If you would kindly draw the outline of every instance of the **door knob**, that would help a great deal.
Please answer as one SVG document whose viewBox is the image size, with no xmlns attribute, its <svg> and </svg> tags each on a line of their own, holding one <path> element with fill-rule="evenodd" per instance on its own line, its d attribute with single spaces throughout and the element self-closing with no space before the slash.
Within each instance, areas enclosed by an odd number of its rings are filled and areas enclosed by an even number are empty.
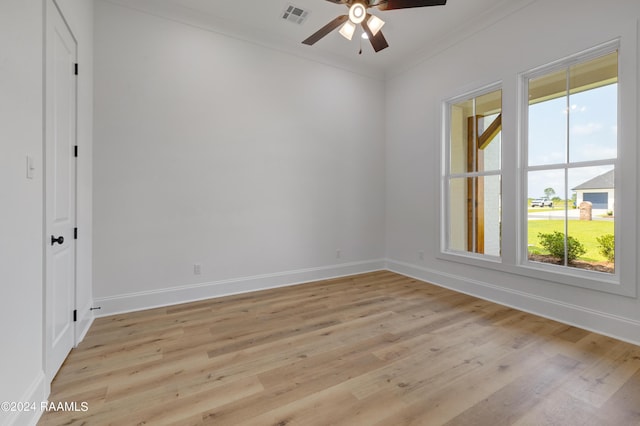
<svg viewBox="0 0 640 426">
<path fill-rule="evenodd" d="M 64 241 L 64 237 L 62 236 L 57 237 L 57 238 L 52 235 L 51 238 L 51 243 L 52 247 L 55 243 L 62 245 Z"/>
</svg>

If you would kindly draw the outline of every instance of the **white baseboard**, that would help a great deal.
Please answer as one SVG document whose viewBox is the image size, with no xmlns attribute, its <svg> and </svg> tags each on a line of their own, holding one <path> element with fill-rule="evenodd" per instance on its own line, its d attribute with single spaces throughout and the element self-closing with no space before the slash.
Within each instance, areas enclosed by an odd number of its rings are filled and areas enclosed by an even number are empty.
<svg viewBox="0 0 640 426">
<path fill-rule="evenodd" d="M 399 261 L 387 260 L 387 269 L 391 271 L 456 291 L 557 321 L 611 337 L 640 346 L 640 322 L 602 312 L 515 290 L 476 280 Z"/>
<path fill-rule="evenodd" d="M 590 309 L 464 277 L 403 262 L 389 259 L 385 260 L 375 260 L 342 264 L 225 280 L 137 293 L 94 299 L 94 306 L 102 308 L 94 313 L 99 317 L 142 310 L 243 293 L 301 284 L 321 280 L 381 270 L 387 270 L 520 310 L 568 324 L 640 346 L 640 322 L 599 311 Z M 88 321 L 86 329 L 90 326 Z"/>
<path fill-rule="evenodd" d="M 15 402 L 34 404 L 35 409 L 9 412 L 9 414 L 6 419 L 5 425 L 14 426 L 24 425 L 35 426 L 44 412 L 41 411 L 41 402 L 46 401 L 49 395 L 50 390 L 50 386 L 46 379 L 45 371 L 40 371 L 32 384 L 27 390 L 21 399 Z"/>
<path fill-rule="evenodd" d="M 217 281 L 150 291 L 99 298 L 94 299 L 94 306 L 101 309 L 94 311 L 96 317 L 102 317 L 122 313 L 137 311 L 219 297 L 306 283 L 321 280 L 363 273 L 385 269 L 385 263 L 384 259 L 346 263 L 321 267 L 297 270 Z"/>
</svg>

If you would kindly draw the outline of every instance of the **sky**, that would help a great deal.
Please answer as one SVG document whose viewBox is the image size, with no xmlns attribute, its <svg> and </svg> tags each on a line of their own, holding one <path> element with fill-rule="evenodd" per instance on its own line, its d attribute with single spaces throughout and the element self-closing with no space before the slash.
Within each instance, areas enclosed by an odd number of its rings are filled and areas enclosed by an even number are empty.
<svg viewBox="0 0 640 426">
<path fill-rule="evenodd" d="M 569 161 L 586 161 L 616 158 L 617 136 L 617 83 L 601 87 L 569 96 L 569 107 L 567 112 L 567 97 L 562 97 L 532 105 L 529 109 L 529 166 L 548 164 L 565 163 L 567 148 L 566 142 L 567 130 L 569 127 Z M 557 196 L 564 199 L 571 198 L 572 194 L 571 189 L 594 177 L 611 170 L 613 166 L 571 168 L 569 174 L 568 197 L 564 193 L 564 171 L 554 170 L 530 172 L 528 180 L 528 196 L 532 198 L 543 197 L 545 188 L 553 188 Z"/>
</svg>

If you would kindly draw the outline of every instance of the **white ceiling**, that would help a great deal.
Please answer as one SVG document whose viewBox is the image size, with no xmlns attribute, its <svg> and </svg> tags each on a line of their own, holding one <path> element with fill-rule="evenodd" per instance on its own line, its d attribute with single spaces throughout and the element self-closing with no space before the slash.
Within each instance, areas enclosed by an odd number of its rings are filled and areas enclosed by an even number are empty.
<svg viewBox="0 0 640 426">
<path fill-rule="evenodd" d="M 382 30 L 390 47 L 378 53 L 374 52 L 368 41 L 355 36 L 351 42 L 340 36 L 337 29 L 313 46 L 302 45 L 301 42 L 337 16 L 347 12 L 347 7 L 322 0 L 105 0 L 177 20 L 256 43 L 282 50 L 298 55 L 379 76 L 392 73 L 427 57 L 434 52 L 472 34 L 487 24 L 500 19 L 534 0 L 448 0 L 447 5 L 430 7 L 383 11 L 373 8 L 369 11 L 387 22 Z M 282 13 L 289 4 L 311 12 L 305 22 L 301 25 L 282 20 Z M 363 53 L 358 55 L 361 41 Z"/>
</svg>

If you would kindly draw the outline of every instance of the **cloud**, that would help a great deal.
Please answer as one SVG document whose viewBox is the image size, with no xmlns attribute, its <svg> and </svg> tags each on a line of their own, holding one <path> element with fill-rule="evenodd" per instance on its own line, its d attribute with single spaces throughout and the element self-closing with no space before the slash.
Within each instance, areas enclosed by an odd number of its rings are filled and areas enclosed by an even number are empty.
<svg viewBox="0 0 640 426">
<path fill-rule="evenodd" d="M 576 125 L 572 126 L 571 131 L 572 134 L 580 136 L 587 136 L 592 135 L 600 131 L 604 126 L 600 123 L 588 123 L 583 125 Z"/>
<path fill-rule="evenodd" d="M 582 113 L 587 111 L 587 106 L 580 106 L 576 104 L 572 104 L 570 108 L 564 108 L 560 111 L 563 115 L 567 115 L 568 111 L 570 111 L 573 113 L 581 112 Z"/>
</svg>

